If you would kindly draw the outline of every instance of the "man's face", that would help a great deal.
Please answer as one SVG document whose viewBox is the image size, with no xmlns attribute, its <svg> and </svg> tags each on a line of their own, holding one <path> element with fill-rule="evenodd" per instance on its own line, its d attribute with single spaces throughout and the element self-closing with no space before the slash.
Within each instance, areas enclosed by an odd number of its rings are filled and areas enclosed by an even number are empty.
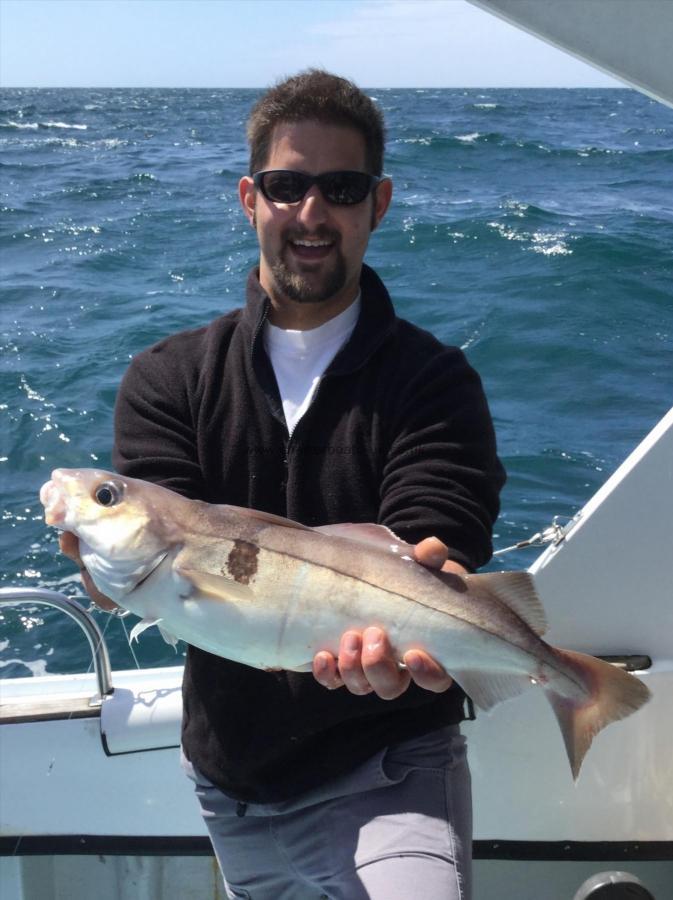
<svg viewBox="0 0 673 900">
<path fill-rule="evenodd" d="M 322 195 L 318 186 L 313 185 L 302 200 L 293 205 L 269 201 L 255 188 L 250 178 L 243 178 L 240 185 L 241 201 L 250 220 L 256 229 L 260 245 L 260 283 L 274 301 L 282 303 L 288 300 L 303 303 L 331 301 L 330 306 L 350 303 L 357 293 L 362 262 L 372 228 L 376 226 L 384 214 L 390 199 L 390 182 L 383 182 L 360 203 L 348 206 L 329 203 Z M 284 123 L 275 127 L 265 170 L 280 169 L 294 170 L 314 175 L 341 170 L 366 171 L 364 138 L 351 128 L 304 121 L 297 123 Z"/>
</svg>

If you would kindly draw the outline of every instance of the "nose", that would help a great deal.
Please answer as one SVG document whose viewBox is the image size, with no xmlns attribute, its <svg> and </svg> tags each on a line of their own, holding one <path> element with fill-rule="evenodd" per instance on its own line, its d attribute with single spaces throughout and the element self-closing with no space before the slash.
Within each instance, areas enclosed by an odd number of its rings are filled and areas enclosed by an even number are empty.
<svg viewBox="0 0 673 900">
<path fill-rule="evenodd" d="M 296 217 L 297 221 L 309 230 L 312 230 L 326 221 L 328 217 L 328 206 L 317 185 L 314 184 L 304 197 L 298 207 Z"/>
</svg>

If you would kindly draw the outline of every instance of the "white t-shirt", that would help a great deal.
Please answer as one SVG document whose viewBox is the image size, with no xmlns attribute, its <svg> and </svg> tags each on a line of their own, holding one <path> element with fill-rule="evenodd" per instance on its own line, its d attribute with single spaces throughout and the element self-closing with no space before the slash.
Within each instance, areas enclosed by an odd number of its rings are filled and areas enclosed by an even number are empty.
<svg viewBox="0 0 673 900">
<path fill-rule="evenodd" d="M 283 329 L 266 322 L 264 329 L 264 345 L 272 364 L 280 392 L 286 422 L 290 435 L 309 406 L 324 372 L 334 357 L 351 335 L 359 315 L 361 302 L 359 293 L 353 303 L 342 312 L 317 328 L 306 330 Z"/>
</svg>

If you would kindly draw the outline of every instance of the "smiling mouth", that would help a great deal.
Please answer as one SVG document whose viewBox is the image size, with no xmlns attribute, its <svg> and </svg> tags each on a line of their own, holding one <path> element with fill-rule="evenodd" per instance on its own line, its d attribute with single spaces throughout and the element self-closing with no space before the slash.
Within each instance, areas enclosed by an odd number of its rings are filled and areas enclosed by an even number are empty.
<svg viewBox="0 0 673 900">
<path fill-rule="evenodd" d="M 303 261 L 319 261 L 327 257 L 335 245 L 335 241 L 323 239 L 314 239 L 298 238 L 289 240 L 288 244 L 294 256 Z"/>
</svg>

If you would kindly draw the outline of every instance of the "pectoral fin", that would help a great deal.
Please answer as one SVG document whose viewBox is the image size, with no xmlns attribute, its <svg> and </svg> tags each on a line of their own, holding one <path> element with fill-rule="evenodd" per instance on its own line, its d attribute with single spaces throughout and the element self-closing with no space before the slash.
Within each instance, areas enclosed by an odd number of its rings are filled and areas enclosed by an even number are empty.
<svg viewBox="0 0 673 900">
<path fill-rule="evenodd" d="M 223 575 L 218 575 L 191 569 L 185 566 L 176 566 L 176 573 L 197 592 L 211 599 L 232 602 L 250 601 L 254 599 L 254 594 L 251 588 Z"/>
<path fill-rule="evenodd" d="M 160 633 L 165 642 L 172 646 L 177 651 L 178 639 L 164 628 L 161 626 L 162 618 L 145 618 L 136 624 L 131 631 L 129 638 L 129 642 L 137 641 L 140 635 L 147 629 L 155 625 L 157 626 Z"/>
<path fill-rule="evenodd" d="M 144 618 L 132 628 L 129 638 L 130 642 L 137 641 L 140 635 L 147 629 L 161 622 L 161 618 Z"/>
</svg>

